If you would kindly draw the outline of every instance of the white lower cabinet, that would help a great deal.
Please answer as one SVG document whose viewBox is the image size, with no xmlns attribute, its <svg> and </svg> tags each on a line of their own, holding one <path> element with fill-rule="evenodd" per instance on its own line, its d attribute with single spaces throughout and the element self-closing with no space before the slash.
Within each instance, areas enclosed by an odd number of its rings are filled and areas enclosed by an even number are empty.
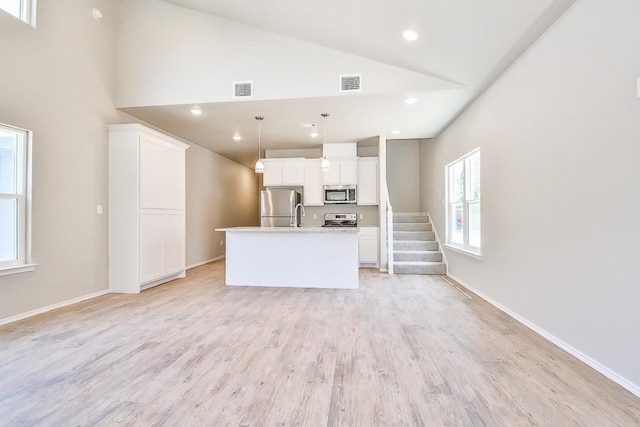
<svg viewBox="0 0 640 427">
<path fill-rule="evenodd" d="M 184 270 L 185 260 L 185 216 L 183 210 L 148 209 L 141 209 L 140 214 L 140 257 L 139 280 L 142 287 L 146 284 L 167 276 Z"/>
<path fill-rule="evenodd" d="M 379 227 L 360 227 L 358 237 L 359 257 L 358 255 L 360 267 L 376 267 L 379 265 L 378 258 L 378 241 Z"/>
</svg>

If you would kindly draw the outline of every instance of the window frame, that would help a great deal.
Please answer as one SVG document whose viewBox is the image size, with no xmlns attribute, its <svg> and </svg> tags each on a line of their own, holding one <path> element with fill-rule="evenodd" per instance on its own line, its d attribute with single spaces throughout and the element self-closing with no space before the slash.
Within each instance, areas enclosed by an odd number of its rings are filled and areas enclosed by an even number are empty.
<svg viewBox="0 0 640 427">
<path fill-rule="evenodd" d="M 0 123 L 0 130 L 18 135 L 16 147 L 17 158 L 15 175 L 16 183 L 16 193 L 0 193 L 0 199 L 9 200 L 16 200 L 17 208 L 16 222 L 15 227 L 17 231 L 17 260 L 0 261 L 0 276 L 35 270 L 37 264 L 32 263 L 31 256 L 31 162 L 32 131 Z"/>
<path fill-rule="evenodd" d="M 469 243 L 470 236 L 469 227 L 469 217 L 470 205 L 478 205 L 480 208 L 480 215 L 482 215 L 482 196 L 481 186 L 482 180 L 481 176 L 482 174 L 480 146 L 446 165 L 444 169 L 445 177 L 445 241 L 444 246 L 452 250 L 480 259 L 482 258 L 482 236 L 480 239 L 480 246 L 471 246 Z M 478 193 L 478 198 L 470 198 L 471 177 L 469 171 L 469 161 L 474 155 L 479 155 L 480 171 L 479 177 L 480 183 L 480 189 Z M 452 181 L 452 169 L 460 164 L 462 165 L 464 178 L 463 181 L 462 200 L 451 200 L 451 189 L 454 184 Z M 452 232 L 451 225 L 455 209 L 454 205 L 462 208 L 463 230 L 463 243 L 452 242 Z M 481 228 L 482 221 L 480 219 L 480 236 L 482 235 Z"/>
<path fill-rule="evenodd" d="M 19 8 L 20 10 L 19 15 L 15 15 L 5 9 L 1 8 L 0 9 L 8 14 L 17 18 L 25 23 L 30 25 L 35 28 L 36 26 L 36 20 L 37 0 L 19 0 Z"/>
</svg>

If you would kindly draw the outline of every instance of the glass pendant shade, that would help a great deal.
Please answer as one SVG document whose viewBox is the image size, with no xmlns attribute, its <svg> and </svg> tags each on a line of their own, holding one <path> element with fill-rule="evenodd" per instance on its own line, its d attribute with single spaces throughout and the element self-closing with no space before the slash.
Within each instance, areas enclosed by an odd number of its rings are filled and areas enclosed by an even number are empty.
<svg viewBox="0 0 640 427">
<path fill-rule="evenodd" d="M 255 173 L 261 174 L 264 173 L 264 164 L 263 160 L 259 158 L 257 161 L 256 160 L 254 171 L 255 169 Z"/>
</svg>

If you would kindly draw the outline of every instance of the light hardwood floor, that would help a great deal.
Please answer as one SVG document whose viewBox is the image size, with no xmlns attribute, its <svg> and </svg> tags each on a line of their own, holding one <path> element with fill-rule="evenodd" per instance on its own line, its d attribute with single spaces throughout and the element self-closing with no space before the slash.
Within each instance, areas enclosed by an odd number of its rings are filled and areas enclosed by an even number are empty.
<svg viewBox="0 0 640 427">
<path fill-rule="evenodd" d="M 287 425 L 330 426 L 419 426 L 460 425 L 623 426 L 640 425 L 640 400 L 478 298 L 469 299 L 438 276 L 389 276 L 370 270 L 361 270 L 359 290 L 316 290 L 269 288 L 225 288 L 223 260 L 188 271 L 188 277 L 135 295 L 108 295 L 0 328 L 0 426 L 70 426 L 74 425 L 259 426 Z"/>
</svg>

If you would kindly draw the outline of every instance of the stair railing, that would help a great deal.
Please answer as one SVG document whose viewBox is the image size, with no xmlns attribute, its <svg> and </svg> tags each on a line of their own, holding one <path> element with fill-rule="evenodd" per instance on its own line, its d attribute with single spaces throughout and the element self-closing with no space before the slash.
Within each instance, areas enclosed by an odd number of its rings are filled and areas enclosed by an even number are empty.
<svg viewBox="0 0 640 427">
<path fill-rule="evenodd" d="M 393 233 L 393 209 L 390 200 L 388 191 L 388 187 L 385 188 L 386 194 L 386 222 L 387 230 L 386 234 L 387 242 L 387 262 L 388 264 L 387 268 L 390 275 L 394 274 L 393 263 L 393 248 L 394 244 Z"/>
</svg>

